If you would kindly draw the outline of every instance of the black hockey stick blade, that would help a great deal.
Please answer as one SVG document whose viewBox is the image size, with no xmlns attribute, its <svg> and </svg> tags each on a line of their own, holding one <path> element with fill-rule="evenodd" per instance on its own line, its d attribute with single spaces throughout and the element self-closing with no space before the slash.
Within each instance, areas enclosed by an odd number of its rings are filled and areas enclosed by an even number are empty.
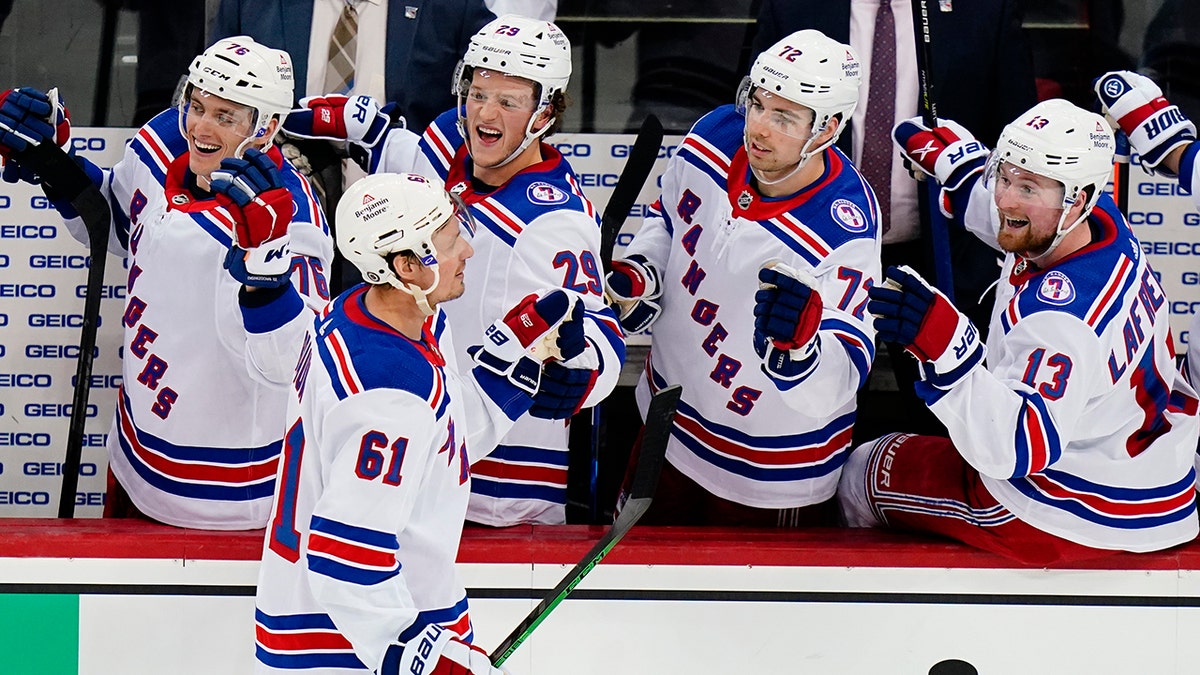
<svg viewBox="0 0 1200 675">
<path fill-rule="evenodd" d="M 97 332 L 111 218 L 107 201 L 81 167 L 64 151 L 54 143 L 44 142 L 15 154 L 17 161 L 36 173 L 43 182 L 64 199 L 70 202 L 86 225 L 89 235 L 90 263 L 87 280 L 85 302 L 66 450 L 62 471 L 63 478 L 60 495 L 58 514 L 60 518 L 73 518 L 82 448 L 82 443 Z"/>
<path fill-rule="evenodd" d="M 649 507 L 665 460 L 666 448 L 682 388 L 677 384 L 658 390 L 652 398 L 647 410 L 640 451 L 633 479 L 629 498 L 609 530 L 503 641 L 488 655 L 494 665 L 499 666 L 505 662 L 542 622 L 574 589 L 583 579 L 633 527 Z"/>
<path fill-rule="evenodd" d="M 605 272 L 610 271 L 613 252 L 616 240 L 632 206 L 636 201 L 657 160 L 664 133 L 661 123 L 654 114 L 649 114 L 642 122 L 625 164 L 603 212 L 601 220 L 601 261 Z"/>
</svg>

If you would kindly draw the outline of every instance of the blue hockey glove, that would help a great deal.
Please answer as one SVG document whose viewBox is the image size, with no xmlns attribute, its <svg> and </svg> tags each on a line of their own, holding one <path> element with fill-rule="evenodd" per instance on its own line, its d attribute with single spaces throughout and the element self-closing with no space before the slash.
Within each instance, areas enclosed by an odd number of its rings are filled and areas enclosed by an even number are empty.
<svg viewBox="0 0 1200 675">
<path fill-rule="evenodd" d="M 569 368 L 551 360 L 544 365 L 539 389 L 533 398 L 533 404 L 529 411 L 531 416 L 546 419 L 569 419 L 582 408 L 584 402 L 595 386 L 598 374 L 595 369 Z"/>
<path fill-rule="evenodd" d="M 32 88 L 8 89 L 0 95 L 0 157 L 5 162 L 0 178 L 9 183 L 21 181 L 33 184 L 40 182 L 35 174 L 22 166 L 12 157 L 12 153 L 24 151 L 29 145 L 37 145 L 48 139 L 63 148 L 69 147 L 70 137 L 70 117 L 65 105 L 58 97 L 57 88 L 45 93 Z"/>
<path fill-rule="evenodd" d="M 759 270 L 760 289 L 755 295 L 753 347 L 763 362 L 763 371 L 784 389 L 794 386 L 805 379 L 815 370 L 820 354 L 820 343 L 817 333 L 823 313 L 823 302 L 816 288 L 817 280 L 807 271 L 794 269 L 781 263 L 772 263 Z"/>
<path fill-rule="evenodd" d="M 629 334 L 645 332 L 657 318 L 661 310 L 661 305 L 655 301 L 661 296 L 662 291 L 658 271 L 643 256 L 635 255 L 623 260 L 618 259 L 612 262 L 612 268 L 606 278 L 607 294 L 615 308 L 621 325 Z"/>
<path fill-rule="evenodd" d="M 881 341 L 900 344 L 921 362 L 923 379 L 941 389 L 949 388 L 983 360 L 985 349 L 973 324 L 941 293 L 932 287 L 907 266 L 894 266 L 887 269 L 885 283 L 869 289 L 868 311 L 875 315 L 874 326 Z"/>
</svg>

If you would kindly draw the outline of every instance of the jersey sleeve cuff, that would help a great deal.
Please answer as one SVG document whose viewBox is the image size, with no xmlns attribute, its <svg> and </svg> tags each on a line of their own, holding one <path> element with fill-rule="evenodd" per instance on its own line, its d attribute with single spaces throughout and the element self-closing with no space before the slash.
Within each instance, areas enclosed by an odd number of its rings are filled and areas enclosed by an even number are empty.
<svg viewBox="0 0 1200 675">
<path fill-rule="evenodd" d="M 1200 141 L 1193 141 L 1185 150 L 1181 158 L 1179 169 L 1179 180 L 1182 191 L 1188 194 L 1194 194 L 1196 183 L 1200 181 L 1200 175 L 1196 175 L 1196 163 L 1197 155 L 1200 154 Z"/>
<path fill-rule="evenodd" d="M 239 292 L 239 299 L 244 325 L 248 332 L 258 334 L 271 332 L 290 322 L 304 310 L 304 302 L 291 284 L 286 284 L 280 287 L 269 289 L 260 289 L 253 292 L 248 291 L 243 287 Z"/>
</svg>

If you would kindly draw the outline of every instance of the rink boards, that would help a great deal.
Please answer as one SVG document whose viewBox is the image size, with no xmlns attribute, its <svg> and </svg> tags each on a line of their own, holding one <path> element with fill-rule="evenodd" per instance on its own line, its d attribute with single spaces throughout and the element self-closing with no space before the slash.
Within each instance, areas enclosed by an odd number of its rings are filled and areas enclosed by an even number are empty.
<svg viewBox="0 0 1200 675">
<path fill-rule="evenodd" d="M 507 662 L 512 675 L 730 673 L 924 674 L 938 662 L 957 658 L 985 673 L 1181 674 L 1193 672 L 1200 657 L 1200 546 L 1153 554 L 1123 554 L 1100 563 L 1063 569 L 1013 569 L 991 554 L 891 533 L 815 530 L 798 533 L 637 527 Z M 13 519 L 0 532 L 0 671 L 18 673 L 251 673 L 253 666 L 253 597 L 261 533 L 206 533 L 126 521 Z M 497 644 L 600 536 L 603 528 L 562 526 L 468 531 L 460 555 L 460 573 L 468 590 L 477 642 L 487 650 Z"/>
</svg>

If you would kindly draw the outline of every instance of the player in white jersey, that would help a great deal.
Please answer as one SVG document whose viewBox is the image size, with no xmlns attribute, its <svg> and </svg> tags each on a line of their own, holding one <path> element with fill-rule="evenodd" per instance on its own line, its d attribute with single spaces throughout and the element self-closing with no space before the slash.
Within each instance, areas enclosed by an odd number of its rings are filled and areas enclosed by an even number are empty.
<svg viewBox="0 0 1200 675">
<path fill-rule="evenodd" d="M 1112 173 L 1115 139 L 1105 119 L 1059 99 L 1042 102 L 1006 126 L 992 155 L 963 128 L 947 120 L 931 132 L 916 119 L 899 123 L 893 135 L 906 158 L 948 188 L 946 197 L 968 228 L 1006 253 L 986 347 L 969 321 L 947 299 L 906 268 L 888 268 L 885 284 L 871 289 L 869 308 L 880 336 L 903 345 L 920 362 L 917 392 L 949 430 L 949 438 L 893 434 L 855 448 L 844 470 L 838 494 L 848 525 L 891 526 L 939 533 L 1028 564 L 1047 565 L 1124 551 L 1155 551 L 1191 540 L 1197 533 L 1193 458 L 1198 430 L 1196 393 L 1176 371 L 1166 297 L 1138 242 L 1104 189 Z"/>
<path fill-rule="evenodd" d="M 490 23 L 474 35 L 453 80 L 460 106 L 441 115 L 419 136 L 405 129 L 392 129 L 377 143 L 374 123 L 356 127 L 371 147 L 371 171 L 410 171 L 438 179 L 467 204 L 480 227 L 473 240 L 477 258 L 467 271 L 467 293 L 446 311 L 457 334 L 477 334 L 517 300 L 540 289 L 559 287 L 580 294 L 585 301 L 588 350 L 576 360 L 547 365 L 544 385 L 560 392 L 555 401 L 538 404 L 514 426 L 493 454 L 475 466 L 468 519 L 491 526 L 565 522 L 569 418 L 578 410 L 596 405 L 615 388 L 624 356 L 624 336 L 614 316 L 604 303 L 598 214 L 581 189 L 568 161 L 544 139 L 561 127 L 571 66 L 569 41 L 553 23 L 508 14 Z M 338 121 L 380 115 L 365 96 L 348 100 L 328 97 L 305 102 L 313 112 L 298 111 L 287 126 L 307 136 L 362 139 L 350 122 L 335 130 L 321 120 Z"/>
<path fill-rule="evenodd" d="M 880 272 L 880 247 L 875 196 L 851 162 L 833 145 L 857 104 L 861 66 L 852 49 L 812 29 L 791 34 L 758 57 L 732 105 L 721 107 L 701 118 L 688 133 L 662 177 L 661 197 L 608 278 L 626 329 L 637 333 L 653 324 L 651 351 L 636 395 L 643 414 L 651 394 L 664 385 L 680 383 L 684 388 L 658 493 L 645 521 L 661 524 L 792 525 L 824 522 L 850 442 L 858 390 L 865 381 L 874 356 L 874 331 L 865 315 L 866 293 Z"/>
<path fill-rule="evenodd" d="M 1190 194 L 1196 205 L 1200 208 L 1200 146 L 1196 141 L 1196 127 L 1181 110 L 1167 101 L 1158 85 L 1145 76 L 1129 71 L 1112 71 L 1097 79 L 1094 86 L 1106 117 L 1123 131 L 1140 157 L 1142 165 L 1153 172 L 1177 178 L 1183 191 Z M 1185 370 L 1194 386 L 1200 384 L 1200 339 L 1188 341 Z M 1189 336 L 1200 336 L 1200 313 L 1194 313 L 1189 328 Z M 1200 467 L 1200 454 L 1196 461 Z"/>
<path fill-rule="evenodd" d="M 466 262 L 472 254 L 469 213 L 435 182 L 416 174 L 375 174 L 358 181 L 345 192 L 336 211 L 338 248 L 368 281 L 341 294 L 312 325 L 296 363 L 288 411 L 289 425 L 257 588 L 256 613 L 257 672 L 264 673 L 355 673 L 449 675 L 498 672 L 479 649 L 467 646 L 473 637 L 465 591 L 455 572 L 455 561 L 470 490 L 470 464 L 491 450 L 517 418 L 537 402 L 541 364 L 525 350 L 556 334 L 556 347 L 565 359 L 584 350 L 580 305 L 574 295 L 558 289 L 526 298 L 484 334 L 457 337 L 484 341 L 484 347 L 470 349 L 478 366 L 460 371 L 450 325 L 440 305 L 463 294 Z"/>
<path fill-rule="evenodd" d="M 177 108 L 164 111 L 138 130 L 111 171 L 81 161 L 110 204 L 112 218 L 111 252 L 127 257 L 129 272 L 124 316 L 123 371 L 114 426 L 108 437 L 110 477 L 106 516 L 141 514 L 171 525 L 209 529 L 253 529 L 265 526 L 281 443 L 288 382 L 306 325 L 329 298 L 324 275 L 333 252 L 328 227 L 306 181 L 269 142 L 291 106 L 293 83 L 289 56 L 240 37 L 218 41 L 195 59 L 182 86 Z M 24 88 L 7 92 L 0 107 L 0 143 L 9 144 L 22 125 L 28 132 L 38 118 L 61 114 L 46 95 Z M 69 205 L 51 196 L 74 236 L 86 243 L 86 228 Z M 53 139 L 44 118 L 36 136 Z M 10 162 L 5 168 L 10 177 L 22 172 Z"/>
</svg>

